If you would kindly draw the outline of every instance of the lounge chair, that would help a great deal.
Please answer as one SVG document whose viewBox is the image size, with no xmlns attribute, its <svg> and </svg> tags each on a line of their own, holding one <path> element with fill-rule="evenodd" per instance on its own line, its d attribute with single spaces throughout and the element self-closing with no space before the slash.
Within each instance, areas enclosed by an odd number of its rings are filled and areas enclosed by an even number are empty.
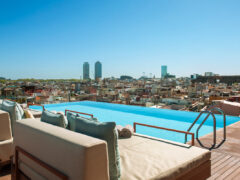
<svg viewBox="0 0 240 180">
<path fill-rule="evenodd" d="M 14 143 L 15 147 L 15 172 L 17 179 L 26 176 L 32 179 L 54 179 L 85 180 L 109 180 L 109 171 L 107 145 L 105 141 L 79 133 L 74 132 L 66 129 L 42 122 L 39 119 L 34 121 L 30 119 L 26 119 L 16 122 Z M 202 149 L 192 146 L 181 144 L 136 134 L 134 134 L 130 139 L 119 139 L 119 148 L 121 160 L 121 172 L 122 170 L 121 180 L 130 180 L 141 179 L 145 180 L 156 179 L 186 179 L 202 180 L 210 177 L 210 159 L 211 153 L 207 150 Z"/>
<path fill-rule="evenodd" d="M 7 112 L 0 110 L 0 167 L 10 163 L 10 158 L 13 154 L 13 141 L 11 125 L 9 114 Z"/>
<path fill-rule="evenodd" d="M 0 168 L 5 165 L 9 164 L 11 156 L 13 156 L 13 141 L 12 124 L 14 124 L 14 122 L 11 123 L 11 121 L 9 113 L 5 111 L 1 110 L 0 111 Z M 34 112 L 32 111 L 34 115 L 34 117 L 39 117 L 41 116 L 41 112 L 37 111 Z M 0 105 L 2 102 L 2 100 L 0 100 Z"/>
</svg>

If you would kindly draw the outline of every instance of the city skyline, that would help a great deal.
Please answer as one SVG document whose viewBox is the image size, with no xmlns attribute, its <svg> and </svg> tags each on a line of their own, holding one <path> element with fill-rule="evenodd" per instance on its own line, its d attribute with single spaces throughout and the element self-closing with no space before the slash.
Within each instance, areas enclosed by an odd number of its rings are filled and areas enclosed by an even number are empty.
<svg viewBox="0 0 240 180">
<path fill-rule="evenodd" d="M 114 76 L 128 75 L 137 78 L 145 74 L 149 76 L 151 74 L 161 78 L 161 65 L 167 65 L 170 72 L 178 77 L 188 77 L 192 74 L 203 74 L 207 71 L 222 75 L 239 75 L 240 57 L 240 14 L 239 10 L 240 2 L 235 0 L 229 1 L 205 1 L 193 2 L 188 0 L 176 1 L 148 1 L 140 0 L 112 2 L 91 0 L 86 2 L 70 1 L 24 1 L 0 1 L 0 76 L 13 79 L 27 78 L 58 79 L 80 78 L 83 72 L 78 70 L 86 60 L 93 65 L 99 58 L 104 66 L 103 78 Z M 94 71 L 90 71 L 90 76 L 94 78 Z"/>
</svg>

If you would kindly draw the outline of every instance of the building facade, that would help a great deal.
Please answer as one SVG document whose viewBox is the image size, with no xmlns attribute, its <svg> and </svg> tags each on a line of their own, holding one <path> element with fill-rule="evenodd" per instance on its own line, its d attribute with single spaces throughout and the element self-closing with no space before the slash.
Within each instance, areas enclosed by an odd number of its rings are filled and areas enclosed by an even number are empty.
<svg viewBox="0 0 240 180">
<path fill-rule="evenodd" d="M 214 76 L 214 73 L 212 72 L 205 72 L 205 76 Z"/>
<path fill-rule="evenodd" d="M 102 77 L 102 66 L 101 62 L 97 61 L 95 64 L 95 80 L 103 78 Z"/>
<path fill-rule="evenodd" d="M 161 78 L 165 78 L 167 75 L 167 67 L 168 66 L 164 65 L 162 66 L 161 67 Z"/>
<path fill-rule="evenodd" d="M 83 79 L 90 79 L 89 72 L 89 63 L 88 62 L 84 62 L 83 67 Z"/>
</svg>

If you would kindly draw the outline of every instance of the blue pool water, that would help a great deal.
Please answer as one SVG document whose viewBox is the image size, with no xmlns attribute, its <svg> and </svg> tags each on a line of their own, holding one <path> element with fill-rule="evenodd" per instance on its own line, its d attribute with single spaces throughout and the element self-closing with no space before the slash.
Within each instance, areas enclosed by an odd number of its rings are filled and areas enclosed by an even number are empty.
<svg viewBox="0 0 240 180">
<path fill-rule="evenodd" d="M 60 111 L 64 112 L 65 109 L 87 113 L 93 114 L 98 120 L 102 122 L 111 121 L 115 121 L 117 125 L 121 125 L 124 126 L 128 124 L 133 126 L 133 122 L 137 122 L 152 125 L 168 128 L 186 131 L 192 123 L 195 120 L 199 113 L 191 112 L 151 108 L 135 106 L 124 105 L 107 103 L 88 101 L 82 101 L 80 102 L 76 102 L 53 104 L 49 104 L 45 105 L 45 108 L 50 111 Z M 137 126 L 137 133 L 143 134 L 151 136 L 170 140 L 178 142 L 184 142 L 184 134 L 162 130 L 141 126 Z M 210 116 L 202 127 L 199 132 L 199 137 L 211 133 L 213 130 L 213 120 Z M 229 125 L 238 121 L 240 121 L 239 117 L 230 116 L 226 116 L 226 124 Z M 223 117 L 220 115 L 216 115 L 217 125 L 217 129 L 222 128 L 223 126 Z M 195 133 L 198 126 L 198 123 L 193 128 L 191 132 Z M 37 106 L 31 106 L 32 109 L 41 110 L 41 108 Z M 192 139 L 189 135 L 188 140 Z M 204 117 L 202 115 L 202 120 Z M 198 121 L 201 122 L 201 119 Z"/>
</svg>

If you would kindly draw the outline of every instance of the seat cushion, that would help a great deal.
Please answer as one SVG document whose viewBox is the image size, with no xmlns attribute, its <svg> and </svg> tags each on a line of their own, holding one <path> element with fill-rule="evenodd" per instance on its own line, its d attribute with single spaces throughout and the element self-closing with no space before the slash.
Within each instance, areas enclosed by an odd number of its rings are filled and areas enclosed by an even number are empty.
<svg viewBox="0 0 240 180">
<path fill-rule="evenodd" d="M 209 151 L 207 150 L 183 144 L 154 138 L 135 134 L 135 135 L 128 139 L 119 139 L 119 148 L 121 160 L 121 167 L 122 173 L 121 180 L 151 180 L 156 179 L 160 180 L 171 179 L 176 179 L 185 173 L 194 168 L 209 160 L 211 155 Z"/>
<path fill-rule="evenodd" d="M 109 165 L 109 169 L 110 179 L 112 180 L 116 180 L 120 178 L 120 158 L 118 148 L 118 135 L 115 122 L 104 122 L 104 123 L 93 121 L 88 120 L 68 115 L 68 120 L 71 124 L 75 124 L 71 126 L 71 130 L 97 138 L 104 140 L 107 142 L 108 149 Z"/>
<path fill-rule="evenodd" d="M 51 111 L 44 110 L 41 117 L 41 121 L 44 122 L 54 125 L 61 127 L 66 128 L 68 123 L 63 114 L 50 112 Z"/>
</svg>

